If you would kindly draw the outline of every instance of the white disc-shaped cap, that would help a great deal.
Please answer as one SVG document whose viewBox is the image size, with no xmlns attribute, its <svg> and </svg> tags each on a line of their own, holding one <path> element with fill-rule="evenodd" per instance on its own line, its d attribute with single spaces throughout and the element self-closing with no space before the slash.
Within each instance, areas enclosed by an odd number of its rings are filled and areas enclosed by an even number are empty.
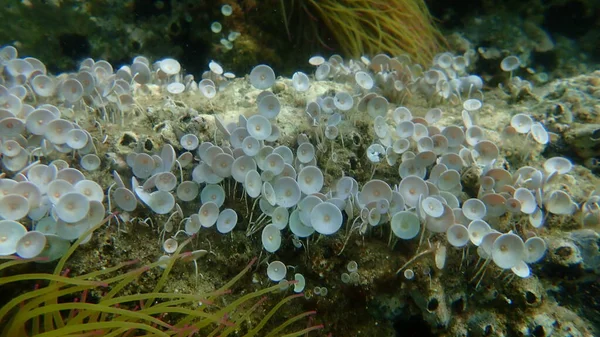
<svg viewBox="0 0 600 337">
<path fill-rule="evenodd" d="M 261 64 L 254 67 L 251 71 L 249 76 L 251 85 L 257 89 L 264 90 L 270 88 L 274 84 L 276 79 L 275 74 L 272 68 L 265 64 Z"/>
<path fill-rule="evenodd" d="M 269 264 L 267 270 L 267 275 L 269 279 L 275 282 L 278 282 L 284 279 L 287 273 L 287 269 L 284 263 L 280 261 L 274 261 L 270 263 Z"/>
<path fill-rule="evenodd" d="M 471 98 L 472 99 L 468 99 L 463 102 L 463 108 L 468 111 L 470 112 L 479 110 L 482 106 L 482 102 L 480 100 Z"/>
<path fill-rule="evenodd" d="M 421 205 L 421 209 L 429 216 L 436 218 L 442 216 L 442 215 L 444 211 L 444 207 L 441 201 L 436 198 L 432 197 L 427 197 L 423 199 L 422 200 Z"/>
<path fill-rule="evenodd" d="M 310 85 L 310 81 L 308 77 L 305 73 L 301 72 L 295 72 L 292 77 L 292 85 L 296 91 L 301 92 L 307 91 L 309 89 Z"/>
<path fill-rule="evenodd" d="M 539 208 L 536 207 L 536 209 L 533 213 L 529 215 L 529 221 L 532 226 L 536 228 L 537 228 L 541 227 L 544 223 L 544 216 L 543 211 Z"/>
<path fill-rule="evenodd" d="M 442 191 L 449 191 L 453 189 L 459 185 L 460 183 L 460 174 L 455 170 L 447 170 L 440 174 L 440 175 L 437 182 L 437 187 Z"/>
<path fill-rule="evenodd" d="M 325 61 L 324 57 L 317 55 L 309 58 L 309 64 L 313 65 L 314 66 L 318 66 L 324 63 Z"/>
<path fill-rule="evenodd" d="M 408 108 L 401 106 L 402 107 L 398 107 L 394 110 L 392 115 L 395 123 L 399 124 L 404 121 L 411 121 L 413 117 L 412 118 L 412 114 Z"/>
<path fill-rule="evenodd" d="M 166 191 L 157 191 L 150 193 L 150 196 L 148 205 L 155 213 L 160 214 L 166 214 L 170 212 L 174 208 L 175 204 L 175 200 L 174 196 L 170 193 Z"/>
<path fill-rule="evenodd" d="M 222 211 L 218 216 L 217 221 L 217 231 L 223 234 L 229 233 L 236 226 L 238 218 L 237 213 L 232 209 L 227 208 Z"/>
<path fill-rule="evenodd" d="M 482 241 L 484 236 L 492 230 L 488 223 L 482 220 L 474 220 L 469 223 L 468 228 L 469 239 L 474 245 L 479 246 Z"/>
<path fill-rule="evenodd" d="M 219 185 L 213 184 L 209 184 L 204 187 L 201 192 L 201 202 L 203 203 L 214 202 L 218 207 L 222 206 L 225 200 L 225 192 L 223 188 Z"/>
<path fill-rule="evenodd" d="M 297 179 L 298 184 L 302 192 L 307 195 L 313 194 L 319 192 L 323 186 L 324 179 L 323 175 L 321 171 L 318 167 L 314 166 L 305 166 L 299 173 Z"/>
<path fill-rule="evenodd" d="M 450 226 L 446 232 L 447 241 L 453 246 L 458 248 L 463 247 L 469 242 L 469 233 L 467 227 L 461 224 L 454 224 Z"/>
<path fill-rule="evenodd" d="M 358 85 L 363 89 L 368 90 L 372 89 L 374 85 L 374 81 L 372 77 L 366 72 L 362 71 L 359 71 L 355 73 L 355 80 Z"/>
<path fill-rule="evenodd" d="M 387 112 L 388 106 L 388 102 L 386 98 L 382 96 L 377 96 L 369 100 L 367 104 L 367 111 L 370 116 L 374 118 L 378 116 L 385 116 Z"/>
<path fill-rule="evenodd" d="M 179 73 L 181 69 L 180 63 L 176 60 L 171 58 L 166 58 L 164 59 L 159 61 L 159 64 L 160 70 L 169 75 L 174 75 Z"/>
<path fill-rule="evenodd" d="M 78 101 L 82 98 L 84 91 L 82 84 L 77 80 L 72 78 L 68 78 L 70 79 L 65 80 L 62 85 L 60 89 L 60 93 L 64 98 L 67 102 L 74 103 Z"/>
<path fill-rule="evenodd" d="M 68 132 L 73 129 L 72 123 L 66 120 L 62 119 L 54 119 L 47 123 L 44 135 L 47 140 L 54 144 L 63 144 L 67 142 L 68 138 Z"/>
<path fill-rule="evenodd" d="M 348 93 L 344 91 L 340 91 L 335 94 L 335 95 L 333 99 L 335 107 L 340 110 L 343 111 L 348 111 L 353 108 L 354 102 L 353 97 Z"/>
<path fill-rule="evenodd" d="M 112 197 L 115 202 L 117 206 L 125 211 L 131 212 L 136 209 L 137 203 L 136 197 L 132 191 L 123 187 L 118 187 L 120 188 L 115 189 Z"/>
<path fill-rule="evenodd" d="M 189 151 L 192 151 L 196 149 L 199 145 L 199 140 L 197 136 L 193 134 L 186 134 L 181 137 L 180 142 L 183 148 Z"/>
<path fill-rule="evenodd" d="M 535 197 L 532 192 L 528 189 L 524 188 L 517 188 L 514 193 L 514 198 L 520 201 L 521 207 L 521 211 L 525 214 L 532 214 L 536 210 L 537 206 L 536 202 Z"/>
<path fill-rule="evenodd" d="M 274 95 L 267 95 L 260 100 L 258 104 L 258 112 L 263 116 L 269 119 L 274 119 L 279 113 L 281 109 L 281 105 L 279 99 Z"/>
<path fill-rule="evenodd" d="M 307 142 L 299 145 L 297 151 L 297 157 L 300 162 L 304 164 L 308 163 L 315 158 L 315 149 L 314 147 L 311 143 Z"/>
<path fill-rule="evenodd" d="M 83 194 L 76 192 L 69 192 L 60 197 L 55 207 L 56 212 L 59 218 L 64 221 L 70 223 L 74 223 L 79 221 L 83 219 L 87 214 L 90 208 L 89 201 Z"/>
<path fill-rule="evenodd" d="M 199 231 L 202 226 L 200 222 L 200 219 L 199 214 L 195 213 L 197 214 L 193 214 L 186 220 L 184 228 L 186 234 L 190 235 L 190 236 L 195 234 L 199 232 Z"/>
<path fill-rule="evenodd" d="M 397 237 L 402 239 L 407 240 L 411 239 L 417 236 L 420 230 L 420 221 L 416 214 L 412 212 L 408 211 L 401 211 L 394 214 L 390 222 L 392 231 Z"/>
<path fill-rule="evenodd" d="M 81 158 L 80 163 L 81 166 L 84 170 L 89 171 L 93 171 L 97 170 L 100 166 L 101 165 L 101 161 L 99 157 L 97 155 L 93 154 L 86 154 Z"/>
<path fill-rule="evenodd" d="M 516 275 L 521 278 L 527 278 L 531 275 L 531 271 L 529 267 L 524 261 L 520 261 L 519 263 L 511 268 L 511 271 Z"/>
<path fill-rule="evenodd" d="M 486 207 L 484 203 L 480 200 L 475 198 L 471 198 L 464 202 L 462 207 L 462 211 L 465 217 L 470 220 L 476 220 L 483 219 L 486 214 Z"/>
<path fill-rule="evenodd" d="M 506 199 L 501 194 L 493 193 L 489 193 L 480 198 L 486 206 L 486 216 L 497 217 L 502 216 L 506 211 Z"/>
<path fill-rule="evenodd" d="M 78 192 L 85 196 L 89 201 L 95 200 L 101 202 L 104 200 L 104 191 L 100 185 L 94 181 L 90 180 L 82 180 L 77 182 L 74 186 L 74 191 Z"/>
<path fill-rule="evenodd" d="M 341 212 L 338 207 L 331 203 L 327 202 L 324 202 L 319 204 L 312 208 L 310 215 L 310 219 L 312 226 L 317 232 L 321 234 L 328 235 L 336 233 L 340 228 L 343 221 L 343 217 Z"/>
<path fill-rule="evenodd" d="M 58 118 L 57 116 L 47 109 L 40 108 L 33 111 L 27 115 L 25 124 L 28 131 L 36 135 L 44 135 L 46 131 L 49 122 Z"/>
<path fill-rule="evenodd" d="M 249 135 L 250 136 L 245 137 L 241 144 L 242 151 L 243 151 L 246 156 L 253 157 L 257 155 L 260 150 L 260 144 L 259 140 L 254 137 Z"/>
<path fill-rule="evenodd" d="M 195 199 L 198 195 L 199 191 L 199 187 L 197 183 L 193 181 L 182 181 L 177 187 L 176 194 L 179 199 L 185 202 L 191 201 Z"/>
<path fill-rule="evenodd" d="M 167 254 L 171 254 L 175 252 L 176 251 L 178 247 L 178 241 L 172 238 L 169 238 L 163 242 L 163 249 Z"/>
<path fill-rule="evenodd" d="M 509 269 L 519 264 L 525 256 L 525 246 L 523 240 L 518 235 L 511 233 L 499 235 L 494 242 L 492 248 L 492 259 L 497 266 L 503 269 Z"/>
<path fill-rule="evenodd" d="M 500 66 L 503 71 L 510 72 L 515 70 L 520 67 L 520 60 L 517 56 L 511 55 L 506 57 L 501 61 Z"/>
<path fill-rule="evenodd" d="M 199 220 L 202 227 L 212 227 L 216 222 L 219 215 L 219 206 L 213 202 L 209 202 L 202 204 L 198 212 Z"/>
<path fill-rule="evenodd" d="M 27 234 L 27 228 L 18 222 L 10 220 L 0 220 L 0 255 L 6 256 L 7 255 L 11 255 L 15 253 L 17 248 L 17 244 L 22 237 Z"/>
<path fill-rule="evenodd" d="M 301 238 L 308 237 L 314 233 L 314 228 L 306 225 L 300 220 L 300 211 L 297 209 L 290 214 L 289 223 L 289 227 L 291 232 L 295 235 Z"/>
<path fill-rule="evenodd" d="M 253 158 L 249 156 L 243 155 L 244 156 L 237 157 L 234 161 L 232 165 L 231 174 L 234 179 L 238 182 L 243 183 L 248 172 L 252 170 L 256 170 L 256 164 Z"/>
<path fill-rule="evenodd" d="M 286 207 L 280 206 L 274 209 L 271 215 L 271 220 L 272 224 L 280 230 L 283 230 L 287 226 L 289 219 L 289 213 Z"/>
<path fill-rule="evenodd" d="M 280 248 L 281 244 L 281 230 L 272 224 L 268 224 L 263 228 L 261 236 L 262 243 L 265 250 L 271 253 L 275 252 Z"/>
<path fill-rule="evenodd" d="M 546 209 L 551 213 L 561 215 L 568 215 L 572 214 L 577 210 L 577 206 L 571 199 L 570 195 L 565 192 L 561 190 L 554 190 L 549 196 L 545 203 Z"/>
<path fill-rule="evenodd" d="M 306 283 L 305 278 L 302 274 L 298 273 L 297 272 L 294 276 L 294 280 L 297 282 L 294 285 L 294 292 L 299 293 L 303 291 L 305 287 Z"/>
<path fill-rule="evenodd" d="M 232 166 L 234 160 L 233 156 L 227 153 L 218 153 L 213 159 L 211 165 L 213 172 L 222 178 L 227 178 L 231 176 Z"/>
<path fill-rule="evenodd" d="M 409 207 L 416 207 L 418 203 L 420 195 L 424 198 L 429 194 L 427 185 L 423 179 L 419 177 L 415 176 L 409 176 L 403 179 L 402 179 L 399 185 L 398 190 L 404 199 L 406 203 Z"/>
<path fill-rule="evenodd" d="M 424 118 L 430 125 L 433 124 L 437 123 L 442 117 L 443 113 L 441 109 L 439 108 L 434 108 L 427 111 Z"/>
<path fill-rule="evenodd" d="M 447 205 L 443 203 L 443 212 L 441 216 L 437 217 L 426 216 L 426 228 L 430 231 L 436 233 L 445 233 L 450 226 L 455 223 L 454 213 L 452 209 Z"/>
<path fill-rule="evenodd" d="M 572 169 L 572 165 L 571 161 L 566 158 L 562 157 L 553 157 L 546 160 L 543 165 L 545 171 L 549 174 L 556 172 L 558 174 L 563 174 L 568 173 Z"/>
<path fill-rule="evenodd" d="M 474 149 L 472 152 L 474 158 L 477 163 L 484 166 L 490 165 L 497 159 L 499 154 L 499 150 L 497 146 L 492 142 L 487 140 L 483 140 L 474 145 Z"/>
<path fill-rule="evenodd" d="M 543 145 L 548 143 L 549 141 L 549 135 L 545 128 L 544 127 L 540 122 L 536 122 L 532 124 L 531 130 L 531 134 L 535 141 L 538 143 Z"/>
<path fill-rule="evenodd" d="M 511 118 L 510 126 L 511 125 L 518 133 L 522 134 L 526 134 L 530 131 L 533 124 L 533 120 L 530 116 L 525 114 L 520 113 L 515 115 Z"/>
<path fill-rule="evenodd" d="M 535 263 L 539 261 L 543 258 L 545 254 L 547 249 L 547 245 L 545 241 L 540 237 L 531 237 L 525 241 L 525 255 L 523 259 L 526 263 Z"/>
<path fill-rule="evenodd" d="M 256 169 L 251 169 L 253 170 L 248 171 L 245 178 L 244 183 L 244 187 L 247 193 L 250 197 L 254 198 L 258 197 L 261 193 L 262 189 L 262 182 L 260 174 L 258 173 Z"/>
<path fill-rule="evenodd" d="M 273 185 L 274 192 L 277 199 L 276 204 L 283 207 L 288 208 L 295 206 L 300 200 L 301 196 L 301 192 L 297 182 L 293 178 L 289 177 L 283 177 L 276 179 Z"/>
<path fill-rule="evenodd" d="M 247 119 L 247 130 L 249 134 L 254 137 L 258 140 L 263 140 L 267 139 L 270 135 L 272 131 L 272 126 L 270 121 L 264 116 L 259 114 L 260 115 L 254 115 Z"/>
<path fill-rule="evenodd" d="M 383 199 L 387 200 L 391 200 L 392 194 L 392 190 L 388 183 L 384 181 L 376 179 L 372 179 L 366 183 L 363 187 L 359 196 L 359 201 L 361 205 L 366 205 L 372 202 L 376 202 Z"/>
</svg>

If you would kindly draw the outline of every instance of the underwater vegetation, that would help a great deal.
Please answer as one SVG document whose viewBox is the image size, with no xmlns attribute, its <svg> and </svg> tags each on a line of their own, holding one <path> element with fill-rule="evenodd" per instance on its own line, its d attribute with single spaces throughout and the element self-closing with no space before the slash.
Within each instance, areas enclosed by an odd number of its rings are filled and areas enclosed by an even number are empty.
<svg viewBox="0 0 600 337">
<path fill-rule="evenodd" d="M 181 252 L 191 239 L 181 244 L 168 260 L 161 260 L 142 267 L 132 268 L 138 261 L 131 261 L 82 275 L 68 276 L 69 270 L 63 268 L 83 239 L 83 237 L 74 243 L 58 262 L 53 274 L 37 273 L 25 273 L 8 276 L 3 275 L 16 266 L 44 259 L 9 259 L 0 265 L 0 286 L 19 282 L 36 281 L 36 288 L 13 298 L 0 308 L 0 325 L 2 329 L 0 336 L 38 336 L 42 337 L 77 336 L 195 336 L 225 336 L 229 335 L 258 336 L 302 336 L 311 331 L 321 329 L 322 325 L 309 326 L 290 333 L 289 326 L 317 312 L 309 311 L 290 318 L 268 330 L 264 327 L 281 307 L 302 294 L 283 297 L 260 318 L 256 318 L 257 310 L 264 304 L 267 297 L 279 292 L 294 281 L 281 283 L 261 290 L 238 296 L 227 302 L 220 302 L 221 298 L 231 293 L 231 288 L 246 275 L 254 264 L 255 259 L 220 288 L 208 293 L 196 294 L 185 294 L 162 291 L 176 261 L 193 259 L 191 252 Z M 160 268 L 164 270 L 152 292 L 124 295 L 121 291 L 151 268 Z M 103 225 L 112 215 L 91 229 L 89 233 Z M 102 294 L 92 296 L 99 289 Z"/>
<path fill-rule="evenodd" d="M 396 0 L 392 1 L 380 0 L 327 0 L 323 1 L 313 0 L 294 1 L 299 2 L 301 6 L 306 6 L 304 11 L 308 13 L 315 13 L 321 21 L 335 38 L 341 52 L 348 57 L 358 58 L 363 55 L 374 55 L 378 53 L 385 53 L 391 55 L 407 54 L 417 63 L 423 65 L 429 64 L 436 53 L 440 51 L 445 42 L 443 36 L 436 27 L 424 0 Z"/>
</svg>

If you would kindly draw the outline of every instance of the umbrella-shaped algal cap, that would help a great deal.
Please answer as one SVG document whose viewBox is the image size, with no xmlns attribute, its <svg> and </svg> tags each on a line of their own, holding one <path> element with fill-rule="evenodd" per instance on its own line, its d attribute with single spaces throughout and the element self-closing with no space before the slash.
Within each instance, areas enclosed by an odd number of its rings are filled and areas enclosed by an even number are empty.
<svg viewBox="0 0 600 337">
<path fill-rule="evenodd" d="M 254 198 L 258 197 L 261 193 L 262 189 L 262 182 L 260 174 L 258 173 L 256 169 L 254 169 L 247 172 L 244 182 L 244 187 L 246 192 L 250 197 Z"/>
<path fill-rule="evenodd" d="M 528 133 L 531 129 L 533 123 L 533 119 L 528 115 L 520 113 L 513 116 L 510 123 L 513 128 L 520 134 L 524 134 Z"/>
<path fill-rule="evenodd" d="M 486 214 L 486 207 L 484 203 L 480 200 L 475 198 L 472 198 L 467 200 L 463 203 L 462 210 L 465 217 L 470 220 L 475 220 L 482 219 Z"/>
<path fill-rule="evenodd" d="M 17 248 L 17 244 L 20 239 L 27 233 L 27 228 L 18 222 L 10 220 L 0 220 L 0 255 L 10 255 L 15 253 Z"/>
<path fill-rule="evenodd" d="M 274 72 L 272 68 L 265 64 L 261 64 L 254 67 L 251 71 L 249 76 L 250 80 L 252 86 L 257 89 L 264 90 L 270 88 L 275 82 L 276 77 Z"/>
<path fill-rule="evenodd" d="M 245 179 L 248 172 L 257 169 L 256 163 L 252 157 L 244 155 L 236 158 L 232 165 L 231 174 L 234 179 L 238 182 L 244 183 Z"/>
<path fill-rule="evenodd" d="M 380 180 L 374 179 L 367 182 L 363 187 L 359 195 L 359 204 L 366 205 L 372 202 L 376 202 L 383 199 L 387 200 L 391 200 L 392 194 L 392 189 L 387 182 Z"/>
<path fill-rule="evenodd" d="M 87 171 L 93 171 L 97 170 L 100 166 L 101 165 L 101 161 L 99 157 L 97 155 L 93 154 L 85 154 L 80 160 L 80 164 L 83 169 Z"/>
<path fill-rule="evenodd" d="M 273 224 L 269 224 L 263 228 L 261 238 L 264 249 L 269 252 L 272 253 L 276 251 L 280 248 L 281 244 L 281 231 L 275 226 Z"/>
<path fill-rule="evenodd" d="M 174 75 L 179 73 L 181 69 L 181 65 L 180 64 L 177 60 L 170 58 L 166 58 L 164 59 L 159 61 L 159 67 L 161 71 L 168 75 Z"/>
<path fill-rule="evenodd" d="M 202 190 L 200 194 L 202 203 L 213 202 L 219 207 L 222 206 L 225 200 L 225 192 L 223 188 L 219 185 L 214 184 L 210 184 L 205 186 Z"/>
<path fill-rule="evenodd" d="M 484 236 L 492 230 L 488 223 L 482 220 L 474 220 L 469 223 L 468 227 L 469 239 L 474 245 L 479 246 L 482 241 Z"/>
<path fill-rule="evenodd" d="M 166 191 L 156 191 L 151 193 L 150 192 L 150 197 L 148 205 L 155 213 L 160 214 L 166 214 L 170 212 L 174 208 L 175 204 L 175 199 L 172 194 Z"/>
<path fill-rule="evenodd" d="M 295 72 L 292 77 L 292 85 L 296 91 L 303 92 L 308 90 L 310 86 L 310 81 L 308 77 L 305 73 L 301 72 Z"/>
<path fill-rule="evenodd" d="M 324 180 L 323 174 L 319 168 L 315 166 L 306 166 L 298 173 L 297 181 L 301 191 L 305 194 L 310 195 L 319 192 L 323 186 Z"/>
<path fill-rule="evenodd" d="M 290 214 L 289 221 L 289 228 L 292 233 L 300 238 L 308 237 L 314 233 L 314 228 L 306 225 L 301 222 L 300 217 L 300 211 L 297 209 Z"/>
<path fill-rule="evenodd" d="M 218 216 L 216 225 L 217 229 L 220 233 L 225 234 L 231 232 L 236 225 L 238 220 L 237 213 L 232 209 L 227 208 L 223 210 Z"/>
<path fill-rule="evenodd" d="M 562 157 L 553 157 L 546 160 L 543 165 L 545 171 L 549 174 L 556 172 L 558 174 L 564 174 L 569 172 L 572 168 L 572 164 L 569 159 Z"/>
<path fill-rule="evenodd" d="M 130 212 L 136 209 L 137 203 L 136 197 L 132 191 L 128 189 L 123 187 L 118 187 L 113 193 L 113 199 L 118 207 L 126 211 Z"/>
<path fill-rule="evenodd" d="M 518 235 L 511 233 L 499 235 L 494 242 L 492 248 L 492 259 L 497 266 L 503 269 L 508 269 L 514 267 L 520 263 L 525 256 L 525 246 L 523 240 Z"/>
<path fill-rule="evenodd" d="M 415 213 L 408 211 L 400 211 L 393 215 L 391 222 L 391 227 L 392 231 L 397 237 L 402 239 L 407 240 L 411 239 L 417 236 L 420 230 L 420 221 Z"/>
<path fill-rule="evenodd" d="M 199 220 L 202 227 L 212 227 L 216 222 L 219 215 L 219 207 L 213 202 L 208 202 L 203 204 L 200 208 L 198 212 Z"/>
<path fill-rule="evenodd" d="M 406 203 L 409 207 L 416 207 L 419 201 L 420 196 L 424 197 L 428 197 L 428 189 L 427 185 L 423 179 L 419 177 L 415 176 L 409 176 L 401 180 L 398 190 L 404 199 Z"/>
<path fill-rule="evenodd" d="M 273 282 L 278 282 L 284 279 L 287 273 L 287 269 L 284 263 L 280 261 L 274 261 L 270 263 L 269 264 L 267 270 L 267 274 L 270 280 L 275 281 Z"/>
<path fill-rule="evenodd" d="M 279 206 L 274 209 L 271 215 L 271 220 L 273 225 L 279 229 L 281 230 L 285 229 L 288 223 L 289 219 L 289 212 L 287 208 L 282 206 Z"/>
<path fill-rule="evenodd" d="M 535 263 L 539 261 L 543 258 L 545 254 L 547 249 L 547 245 L 545 241 L 540 237 L 531 237 L 525 241 L 525 255 L 523 259 L 525 263 Z"/>
<path fill-rule="evenodd" d="M 297 182 L 293 178 L 289 177 L 281 177 L 274 181 L 273 188 L 277 199 L 276 204 L 287 208 L 295 206 L 300 200 L 301 196 L 301 192 Z"/>
<path fill-rule="evenodd" d="M 310 221 L 313 227 L 317 232 L 321 234 L 328 235 L 336 233 L 341 227 L 343 221 L 343 217 L 341 212 L 339 208 L 333 204 L 328 202 L 324 202 L 313 207 L 310 213 Z"/>
<path fill-rule="evenodd" d="M 82 194 L 78 192 L 70 192 L 61 196 L 57 203 L 55 207 L 56 212 L 59 218 L 64 221 L 69 223 L 73 223 L 77 222 L 81 220 L 86 216 L 88 212 L 90 207 L 90 203 L 88 199 Z"/>
<path fill-rule="evenodd" d="M 300 162 L 305 164 L 310 162 L 315 156 L 315 149 L 314 147 L 311 143 L 307 142 L 299 145 L 297 151 L 297 157 Z"/>
<path fill-rule="evenodd" d="M 6 220 L 18 220 L 24 217 L 28 214 L 30 207 L 28 199 L 21 195 L 15 194 L 10 194 L 5 196 L 1 199 L 0 206 L 0 217 Z"/>
<path fill-rule="evenodd" d="M 28 259 L 36 257 L 44 250 L 46 243 L 46 237 L 43 233 L 36 231 L 30 231 L 20 238 L 16 246 L 16 253 L 22 258 Z"/>
<path fill-rule="evenodd" d="M 545 202 L 545 206 L 547 210 L 551 213 L 559 215 L 570 215 L 574 213 L 577 209 L 577 204 L 574 203 L 571 198 L 570 195 L 563 191 L 559 190 L 556 190 L 551 192 L 548 198 Z"/>
<path fill-rule="evenodd" d="M 272 131 L 272 126 L 270 121 L 265 117 L 259 114 L 250 117 L 247 121 L 247 130 L 249 134 L 254 137 L 258 140 L 263 140 L 267 139 L 270 135 Z"/>
<path fill-rule="evenodd" d="M 193 181 L 182 181 L 177 187 L 176 194 L 179 199 L 186 202 L 194 200 L 197 196 L 199 192 L 199 187 L 197 183 Z"/>
<path fill-rule="evenodd" d="M 469 233 L 467 227 L 461 224 L 454 224 L 450 226 L 446 232 L 447 241 L 453 246 L 458 248 L 463 247 L 469 242 Z"/>
</svg>

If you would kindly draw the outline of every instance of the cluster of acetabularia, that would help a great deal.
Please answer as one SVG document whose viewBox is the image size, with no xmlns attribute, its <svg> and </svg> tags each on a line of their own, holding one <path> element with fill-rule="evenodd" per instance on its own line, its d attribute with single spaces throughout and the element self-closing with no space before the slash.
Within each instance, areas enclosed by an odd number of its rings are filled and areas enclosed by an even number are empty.
<svg viewBox="0 0 600 337">
<path fill-rule="evenodd" d="M 245 232 L 250 236 L 260 231 L 264 250 L 271 254 L 279 250 L 283 239 L 290 238 L 296 247 L 315 235 L 344 235 L 363 234 L 376 226 L 387 226 L 397 240 L 421 240 L 441 232 L 427 251 L 434 252 L 437 267 L 443 268 L 447 249 L 462 249 L 472 244 L 481 258 L 524 278 L 530 275 L 528 264 L 537 262 L 545 255 L 545 240 L 535 235 L 535 229 L 544 225 L 545 214 L 572 214 L 578 207 L 566 192 L 557 188 L 556 180 L 571 170 L 571 163 L 565 158 L 549 158 L 541 168 L 525 166 L 511 172 L 499 167 L 499 147 L 486 138 L 486 131 L 474 123 L 472 116 L 483 106 L 482 79 L 466 73 L 474 54 L 456 55 L 445 53 L 438 55 L 428 71 L 402 57 L 378 56 L 345 62 L 340 56 L 310 58 L 310 63 L 316 67 L 314 76 L 296 72 L 290 82 L 297 95 L 306 95 L 306 117 L 314 129 L 316 147 L 305 134 L 297 134 L 297 144 L 282 145 L 276 119 L 285 103 L 269 89 L 277 82 L 274 71 L 267 65 L 257 65 L 245 80 L 259 91 L 254 114 L 229 123 L 215 118 L 222 140 L 220 144 L 199 140 L 199 135 L 185 134 L 177 145 L 166 144 L 156 153 L 129 153 L 126 158 L 132 175 L 123 180 L 115 170 L 113 184 L 107 187 L 86 179 L 85 172 L 98 169 L 100 161 L 92 136 L 76 123 L 93 110 L 99 113 L 99 124 L 122 123 L 126 116 L 141 110 L 134 97 L 158 91 L 168 95 L 199 95 L 207 100 L 219 100 L 219 92 L 235 78 L 214 61 L 198 83 L 183 73 L 177 60 L 166 58 L 153 63 L 141 56 L 116 70 L 106 61 L 83 60 L 77 72 L 49 76 L 42 62 L 34 58 L 19 58 L 14 47 L 0 49 L 0 129 L 3 172 L 0 187 L 0 255 L 16 254 L 23 258 L 44 257 L 51 261 L 60 257 L 70 243 L 116 209 L 124 215 L 144 206 L 156 214 L 169 214 L 168 220 L 160 226 L 161 240 L 166 255 L 176 250 L 178 235 L 192 235 L 212 227 L 224 234 L 236 229 L 239 211 L 224 207 L 226 196 L 225 183 L 242 189 L 252 208 L 243 217 L 249 221 Z M 348 176 L 339 177 L 333 185 L 327 186 L 316 156 L 326 150 L 327 139 L 332 143 L 340 136 L 340 122 L 357 111 L 371 120 L 374 141 L 365 152 L 375 168 L 383 164 L 398 168 L 397 185 L 379 178 L 359 182 Z M 422 117 L 413 116 L 410 110 L 387 101 L 401 101 L 407 93 L 426 95 L 431 102 L 462 104 L 462 125 L 436 125 L 443 115 L 440 108 L 431 109 Z M 514 115 L 505 133 L 522 140 L 531 139 L 543 146 L 550 138 L 543 125 L 524 114 Z M 310 98 L 307 93 L 316 80 L 346 83 L 351 90 Z M 461 173 L 467 169 L 479 172 L 479 191 L 462 201 Z M 497 226 L 499 218 L 508 213 L 514 219 L 527 216 L 533 229 L 523 233 Z M 287 269 L 284 263 L 273 260 L 266 271 L 272 281 L 285 280 Z M 585 220 L 598 221 L 598 196 L 593 196 L 582 206 Z M 174 233 L 171 219 L 177 215 L 186 221 L 183 229 Z M 179 203 L 190 205 L 198 210 L 192 214 L 184 214 Z M 303 291 L 304 277 L 296 273 L 296 291 Z M 354 266 L 343 278 L 349 282 L 357 277 Z M 67 159 L 79 157 L 78 168 L 69 167 Z M 413 275 L 406 265 L 399 269 L 409 280 Z M 508 61 L 501 67 L 509 72 L 515 69 Z"/>
</svg>

